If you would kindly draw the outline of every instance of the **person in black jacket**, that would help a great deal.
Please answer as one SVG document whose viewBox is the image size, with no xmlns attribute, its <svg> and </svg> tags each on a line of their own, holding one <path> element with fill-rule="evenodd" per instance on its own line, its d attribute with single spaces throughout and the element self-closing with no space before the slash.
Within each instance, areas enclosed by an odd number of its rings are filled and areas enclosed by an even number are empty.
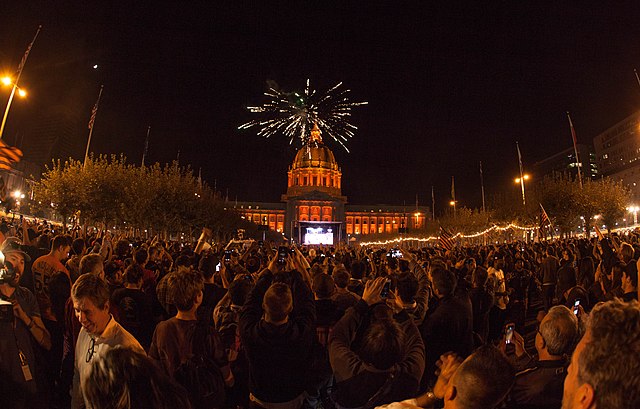
<svg viewBox="0 0 640 409">
<path fill-rule="evenodd" d="M 287 256 L 286 265 L 277 264 L 277 254 L 271 261 L 267 269 L 262 271 L 241 312 L 239 323 L 241 341 L 246 353 L 250 368 L 250 399 L 256 406 L 268 408 L 297 408 L 302 405 L 308 380 L 307 375 L 315 334 L 315 309 L 314 300 L 308 284 L 308 275 L 303 279 L 302 274 L 308 274 L 303 268 L 298 268 L 302 273 L 294 269 L 293 257 Z M 290 283 L 274 282 L 274 272 L 277 276 L 286 278 Z"/>
<path fill-rule="evenodd" d="M 336 383 L 333 399 L 338 406 L 344 408 L 370 408 L 397 400 L 401 400 L 409 398 L 417 393 L 424 366 L 424 345 L 413 320 L 405 311 L 401 322 L 395 319 L 391 310 L 384 302 L 380 295 L 386 279 L 383 277 L 367 282 L 361 300 L 346 312 L 342 319 L 335 325 L 329 343 L 329 355 Z M 358 331 L 362 325 L 366 325 L 363 336 L 357 348 L 354 343 Z M 364 324 L 368 315 L 373 315 L 369 324 Z"/>
<path fill-rule="evenodd" d="M 471 304 L 467 297 L 463 299 L 464 294 L 455 295 L 456 283 L 456 277 L 451 271 L 440 268 L 436 268 L 431 272 L 431 276 L 435 294 L 439 301 L 433 310 L 425 319 L 421 328 L 421 332 L 426 349 L 425 373 L 423 379 L 423 387 L 435 382 L 436 363 L 440 356 L 448 352 L 453 352 L 465 359 L 472 352 L 473 344 L 473 314 Z"/>
</svg>

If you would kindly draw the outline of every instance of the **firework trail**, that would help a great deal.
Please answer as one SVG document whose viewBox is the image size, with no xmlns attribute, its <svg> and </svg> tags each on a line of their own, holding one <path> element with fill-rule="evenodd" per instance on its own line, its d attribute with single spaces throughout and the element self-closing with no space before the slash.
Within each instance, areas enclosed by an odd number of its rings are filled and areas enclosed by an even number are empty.
<svg viewBox="0 0 640 409">
<path fill-rule="evenodd" d="M 259 118 L 241 125 L 237 129 L 259 128 L 258 135 L 268 137 L 278 134 L 282 134 L 289 138 L 289 143 L 293 144 L 294 140 L 300 140 L 303 147 L 308 144 L 312 127 L 317 124 L 322 133 L 337 142 L 348 152 L 349 151 L 345 145 L 349 138 L 353 137 L 357 127 L 349 122 L 353 107 L 369 104 L 366 102 L 352 102 L 348 96 L 350 90 L 342 88 L 342 82 L 337 84 L 324 93 L 319 93 L 310 87 L 310 82 L 308 79 L 303 93 L 282 91 L 274 83 L 264 95 L 269 99 L 262 105 L 246 108 L 252 113 L 258 114 Z"/>
</svg>

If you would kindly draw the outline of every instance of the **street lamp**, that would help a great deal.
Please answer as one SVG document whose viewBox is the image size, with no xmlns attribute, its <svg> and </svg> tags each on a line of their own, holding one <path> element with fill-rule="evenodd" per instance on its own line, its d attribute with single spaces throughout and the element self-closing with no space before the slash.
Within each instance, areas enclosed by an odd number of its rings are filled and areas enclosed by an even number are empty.
<svg viewBox="0 0 640 409">
<path fill-rule="evenodd" d="M 10 107 L 17 90 L 19 96 L 23 98 L 27 95 L 26 91 L 18 86 L 11 77 L 6 76 L 1 79 L 2 84 L 6 86 L 12 85 L 12 89 L 11 92 L 0 127 L 0 139 L 2 139 L 3 134 L 8 115 Z"/>
<path fill-rule="evenodd" d="M 516 184 L 520 184 L 522 193 L 523 205 L 524 206 L 526 206 L 525 189 L 525 180 L 529 180 L 530 176 L 527 174 L 525 174 L 520 177 L 515 179 L 514 180 Z"/>
<path fill-rule="evenodd" d="M 454 207 L 453 208 L 454 216 L 455 219 L 456 215 L 456 202 L 458 201 L 453 200 L 449 202 L 450 206 Z"/>
</svg>

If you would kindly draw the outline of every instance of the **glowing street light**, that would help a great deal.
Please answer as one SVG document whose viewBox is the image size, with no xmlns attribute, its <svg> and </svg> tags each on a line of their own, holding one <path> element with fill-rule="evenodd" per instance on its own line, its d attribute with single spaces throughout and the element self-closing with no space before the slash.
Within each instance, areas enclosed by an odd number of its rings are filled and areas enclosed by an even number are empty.
<svg viewBox="0 0 640 409">
<path fill-rule="evenodd" d="M 525 187 L 525 180 L 529 180 L 530 176 L 528 174 L 524 174 L 520 177 L 514 179 L 514 180 L 516 184 L 520 184 L 522 193 L 523 205 L 524 206 L 526 206 Z"/>
</svg>

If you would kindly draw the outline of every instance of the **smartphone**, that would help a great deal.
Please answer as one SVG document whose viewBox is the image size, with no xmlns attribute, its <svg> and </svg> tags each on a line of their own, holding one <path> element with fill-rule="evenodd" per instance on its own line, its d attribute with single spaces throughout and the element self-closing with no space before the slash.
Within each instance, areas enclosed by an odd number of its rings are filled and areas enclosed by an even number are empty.
<svg viewBox="0 0 640 409">
<path fill-rule="evenodd" d="M 231 250 L 225 250 L 224 253 L 224 260 L 226 261 L 230 261 L 232 252 Z"/>
<path fill-rule="evenodd" d="M 216 266 L 216 267 L 215 271 L 218 272 L 219 272 L 221 267 L 221 263 L 219 262 Z"/>
<path fill-rule="evenodd" d="M 513 343 L 513 333 L 515 328 L 515 324 L 514 323 L 510 323 L 505 326 L 505 344 L 509 344 Z"/>
<path fill-rule="evenodd" d="M 581 303 L 580 299 L 576 299 L 574 303 L 573 310 L 574 315 L 578 315 L 580 303 Z"/>
<path fill-rule="evenodd" d="M 287 264 L 286 263 L 286 259 L 289 253 L 289 249 L 285 246 L 280 246 L 278 249 L 278 256 L 277 263 L 281 265 Z"/>
<path fill-rule="evenodd" d="M 390 290 L 391 284 L 391 280 L 389 279 L 387 279 L 381 291 L 380 296 L 384 299 L 388 297 Z"/>
<path fill-rule="evenodd" d="M 260 240 L 259 242 L 258 240 L 258 244 L 259 248 L 263 248 L 264 246 L 264 241 Z"/>
</svg>

